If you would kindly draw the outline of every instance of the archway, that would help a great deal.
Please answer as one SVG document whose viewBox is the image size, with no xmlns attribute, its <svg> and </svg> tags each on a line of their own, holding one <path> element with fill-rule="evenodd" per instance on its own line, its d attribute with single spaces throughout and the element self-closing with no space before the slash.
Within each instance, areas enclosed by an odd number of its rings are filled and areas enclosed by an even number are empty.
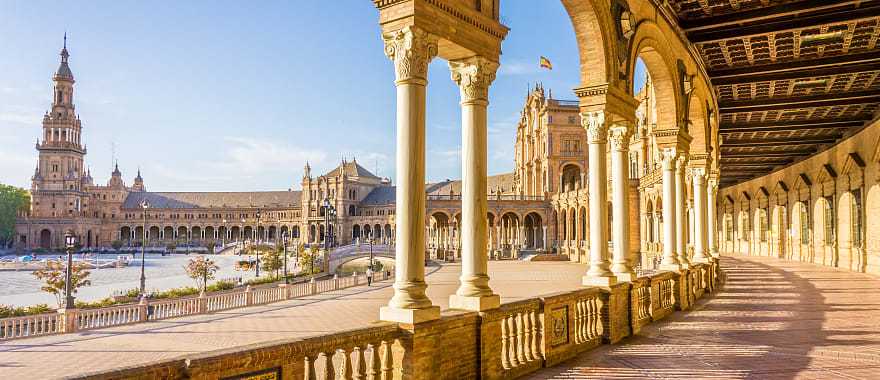
<svg viewBox="0 0 880 380">
<path fill-rule="evenodd" d="M 170 226 L 166 226 L 163 230 L 163 239 L 167 241 L 174 240 L 174 231 L 173 227 Z"/>
<path fill-rule="evenodd" d="M 39 234 L 40 238 L 40 247 L 47 250 L 51 248 L 51 244 L 52 234 L 50 230 L 48 229 L 42 229 Z"/>
<path fill-rule="evenodd" d="M 561 170 L 561 185 L 560 192 L 574 191 L 580 187 L 581 183 L 581 168 L 576 164 L 572 163 L 568 163 L 563 166 Z"/>
<path fill-rule="evenodd" d="M 361 229 L 359 225 L 356 224 L 352 226 L 352 239 L 359 239 L 361 236 Z"/>
<path fill-rule="evenodd" d="M 150 241 L 157 241 L 159 238 L 160 234 L 160 230 L 158 226 L 150 226 L 148 234 Z"/>
</svg>

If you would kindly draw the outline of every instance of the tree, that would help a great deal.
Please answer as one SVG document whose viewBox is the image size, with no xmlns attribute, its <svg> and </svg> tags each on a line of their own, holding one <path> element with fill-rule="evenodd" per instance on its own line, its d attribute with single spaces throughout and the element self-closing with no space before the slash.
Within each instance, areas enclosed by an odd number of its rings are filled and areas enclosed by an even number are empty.
<svg viewBox="0 0 880 380">
<path fill-rule="evenodd" d="M 119 250 L 124 244 L 121 240 L 115 240 L 111 242 L 111 247 L 115 249 L 115 250 Z"/>
<path fill-rule="evenodd" d="M 278 246 L 277 249 L 269 249 L 265 251 L 260 251 L 264 253 L 261 257 L 260 264 L 263 269 L 268 272 L 276 271 L 275 272 L 276 277 L 278 277 L 278 271 L 283 265 L 283 259 L 281 255 L 283 250 L 281 246 Z"/>
<path fill-rule="evenodd" d="M 299 261 L 300 267 L 304 269 L 308 268 L 305 274 L 313 274 L 318 273 L 315 269 L 314 265 L 318 263 L 314 262 L 317 260 L 319 254 L 317 246 L 313 245 L 307 251 L 304 246 L 299 246 Z"/>
<path fill-rule="evenodd" d="M 66 276 L 66 265 L 60 262 L 54 261 L 47 261 L 46 267 L 35 271 L 32 274 L 39 280 L 43 281 L 45 285 L 40 289 L 51 294 L 55 295 L 59 307 L 63 307 L 63 301 L 65 296 Z M 80 287 L 91 285 L 91 281 L 88 278 L 90 273 L 86 268 L 85 263 L 74 263 L 71 269 L 71 294 L 75 294 Z"/>
<path fill-rule="evenodd" d="M 206 245 L 206 247 L 208 251 L 208 253 L 213 254 L 215 253 L 216 243 L 212 241 L 213 242 L 208 242 Z"/>
<path fill-rule="evenodd" d="M 197 282 L 201 282 L 201 290 L 207 289 L 207 281 L 214 278 L 214 275 L 219 268 L 213 261 L 200 255 L 200 256 L 190 259 L 186 267 L 185 268 L 188 276 Z"/>
<path fill-rule="evenodd" d="M 15 232 L 14 227 L 17 215 L 28 210 L 30 203 L 30 195 L 26 190 L 12 186 L 0 184 L 0 247 L 7 246 L 14 242 L 15 236 Z"/>
</svg>

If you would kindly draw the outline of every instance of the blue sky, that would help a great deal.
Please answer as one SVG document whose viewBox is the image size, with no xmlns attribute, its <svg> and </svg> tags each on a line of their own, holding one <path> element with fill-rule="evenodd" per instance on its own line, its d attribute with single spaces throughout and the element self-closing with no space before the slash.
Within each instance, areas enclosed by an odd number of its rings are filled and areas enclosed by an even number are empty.
<svg viewBox="0 0 880 380">
<path fill-rule="evenodd" d="M 27 187 L 38 157 L 32 145 L 40 135 L 40 119 L 51 103 L 51 76 L 57 68 L 63 33 L 67 30 L 72 69 L 77 81 L 74 102 L 83 121 L 88 164 L 97 183 L 106 182 L 112 169 L 112 146 L 127 183 L 140 167 L 149 191 L 236 191 L 298 188 L 306 159 L 316 172 L 325 172 L 351 156 L 380 175 L 394 178 L 394 79 L 392 63 L 384 56 L 375 9 L 369 0 L 311 1 L 200 1 L 148 2 L 131 0 L 75 2 L 28 0 L 0 2 L 0 137 L 0 182 Z M 512 170 L 516 120 L 530 83 L 541 82 L 558 98 L 571 99 L 579 78 L 576 42 L 570 22 L 560 2 L 519 0 L 503 2 L 502 20 L 512 29 L 503 45 L 502 67 L 490 93 L 489 126 L 490 174 Z M 459 96 L 445 61 L 437 59 L 430 66 L 427 124 L 427 179 L 460 178 L 460 125 Z M 555 68 L 550 72 L 537 67 L 540 54 L 550 58 Z"/>
</svg>

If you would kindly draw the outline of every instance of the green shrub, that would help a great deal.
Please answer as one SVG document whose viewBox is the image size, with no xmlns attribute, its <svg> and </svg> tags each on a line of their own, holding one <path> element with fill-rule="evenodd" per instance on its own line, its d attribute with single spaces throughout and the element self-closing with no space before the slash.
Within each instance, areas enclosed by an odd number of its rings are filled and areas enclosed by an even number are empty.
<svg viewBox="0 0 880 380">
<path fill-rule="evenodd" d="M 108 297 L 97 301 L 86 302 L 82 301 L 76 301 L 75 304 L 76 307 L 82 309 L 89 309 L 107 307 L 116 305 L 122 303 L 116 301 L 112 298 Z"/>
<path fill-rule="evenodd" d="M 277 281 L 282 281 L 284 277 L 278 276 L 280 277 L 272 276 L 265 276 L 267 277 L 262 277 L 251 279 L 245 282 L 246 285 L 258 285 L 276 282 Z"/>
<path fill-rule="evenodd" d="M 236 282 L 232 280 L 221 280 L 209 285 L 206 289 L 207 292 L 211 292 L 227 290 L 233 289 L 236 285 Z"/>
<path fill-rule="evenodd" d="M 18 307 L 7 305 L 0 305 L 0 318 L 16 317 L 20 316 L 42 314 L 51 312 L 55 311 L 46 304 L 38 304 L 34 305 L 25 307 Z"/>
<path fill-rule="evenodd" d="M 170 289 L 165 291 L 155 292 L 150 295 L 150 298 L 155 299 L 164 299 L 171 298 L 184 297 L 194 295 L 199 293 L 201 291 L 197 288 L 187 286 L 189 287 L 185 287 Z"/>
</svg>

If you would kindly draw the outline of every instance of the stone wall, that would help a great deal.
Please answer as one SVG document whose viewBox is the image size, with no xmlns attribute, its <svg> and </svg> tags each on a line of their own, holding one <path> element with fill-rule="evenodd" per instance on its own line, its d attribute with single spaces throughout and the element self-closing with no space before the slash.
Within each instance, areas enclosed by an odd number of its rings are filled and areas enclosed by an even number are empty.
<svg viewBox="0 0 880 380">
<path fill-rule="evenodd" d="M 853 271 L 880 274 L 880 120 L 875 120 L 866 127 L 826 150 L 768 175 L 719 190 L 718 229 L 719 245 L 723 252 L 776 257 L 837 267 Z M 762 237 L 761 219 L 767 217 L 766 242 Z M 800 228 L 803 220 L 807 228 Z"/>
</svg>

